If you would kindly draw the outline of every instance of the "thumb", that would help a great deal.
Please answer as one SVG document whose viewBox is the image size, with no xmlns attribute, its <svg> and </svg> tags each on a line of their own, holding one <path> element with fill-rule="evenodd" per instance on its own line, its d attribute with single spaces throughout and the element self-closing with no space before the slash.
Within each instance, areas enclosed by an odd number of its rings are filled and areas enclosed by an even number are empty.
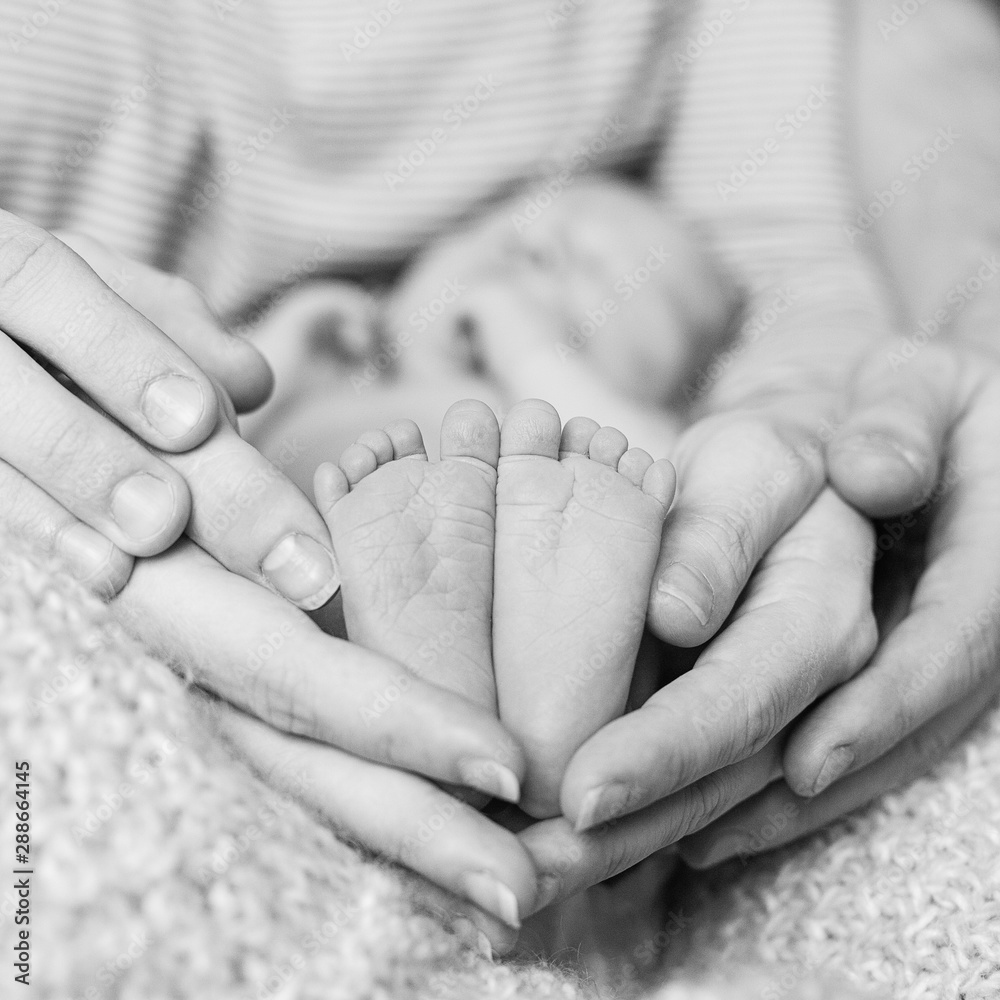
<svg viewBox="0 0 1000 1000">
<path fill-rule="evenodd" d="M 868 355 L 853 375 L 847 391 L 847 403 L 843 419 L 827 448 L 827 464 L 830 481 L 846 501 L 871 517 L 890 517 L 912 510 L 926 500 L 936 485 L 946 440 L 962 405 L 963 364 L 956 350 L 930 343 L 914 351 L 910 340 L 899 338 Z"/>
</svg>

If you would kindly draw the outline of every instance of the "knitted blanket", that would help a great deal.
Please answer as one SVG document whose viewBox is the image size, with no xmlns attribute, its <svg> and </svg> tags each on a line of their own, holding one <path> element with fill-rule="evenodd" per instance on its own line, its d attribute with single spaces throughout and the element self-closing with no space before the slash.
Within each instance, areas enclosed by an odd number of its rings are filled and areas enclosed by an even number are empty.
<svg viewBox="0 0 1000 1000">
<path fill-rule="evenodd" d="M 104 607 L 84 594 L 60 568 L 9 538 L 0 544 L 0 738 L 2 748 L 0 856 L 6 875 L 0 897 L 0 996 L 98 1000 L 105 997 L 309 1000 L 313 998 L 583 998 L 597 991 L 585 977 L 541 963 L 498 961 L 452 926 L 443 894 L 406 873 L 359 853 L 292 801 L 261 784 L 215 740 L 208 703 L 125 636 Z M 805 842 L 745 864 L 737 862 L 679 890 L 676 912 L 686 916 L 635 942 L 636 967 L 657 969 L 654 980 L 622 985 L 618 993 L 645 991 L 661 999 L 816 997 L 980 998 L 1000 996 L 1000 715 L 993 711 L 931 775 Z M 31 813 L 27 856 L 17 859 L 12 814 L 25 805 L 24 784 Z M 28 988 L 13 978 L 27 968 Z"/>
</svg>

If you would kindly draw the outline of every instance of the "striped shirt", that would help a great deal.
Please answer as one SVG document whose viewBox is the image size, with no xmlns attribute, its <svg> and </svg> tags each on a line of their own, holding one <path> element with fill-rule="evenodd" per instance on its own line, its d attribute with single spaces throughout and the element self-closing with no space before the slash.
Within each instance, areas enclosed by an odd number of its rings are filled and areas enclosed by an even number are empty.
<svg viewBox="0 0 1000 1000">
<path fill-rule="evenodd" d="M 832 268 L 841 276 L 854 266 L 842 233 L 850 202 L 842 128 L 842 45 L 835 0 L 479 0 L 6 0 L 0 13 L 0 206 L 44 226 L 86 231 L 136 258 L 193 279 L 223 316 L 235 316 L 267 290 L 298 277 L 397 267 L 425 241 L 488 201 L 507 195 L 532 179 L 599 171 L 648 171 L 653 183 L 709 228 L 745 283 L 767 295 L 808 272 Z"/>
</svg>

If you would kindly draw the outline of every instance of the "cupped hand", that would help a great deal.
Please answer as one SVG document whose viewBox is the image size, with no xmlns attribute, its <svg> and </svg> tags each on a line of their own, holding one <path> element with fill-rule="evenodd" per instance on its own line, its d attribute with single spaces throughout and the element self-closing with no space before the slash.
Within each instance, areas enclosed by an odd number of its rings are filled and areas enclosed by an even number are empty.
<svg viewBox="0 0 1000 1000">
<path fill-rule="evenodd" d="M 72 240 L 93 261 L 93 268 L 65 242 L 9 213 L 0 212 L 0 393 L 3 431 L 0 435 L 0 498 L 8 525 L 65 556 L 76 571 L 96 589 L 116 591 L 127 579 L 133 556 L 157 553 L 169 546 L 185 528 L 192 507 L 188 485 L 164 457 L 200 445 L 217 426 L 220 410 L 212 375 L 243 405 L 256 405 L 270 389 L 268 368 L 253 349 L 223 334 L 189 285 L 139 265 L 119 266 L 115 256 L 92 241 Z M 166 333 L 156 323 L 170 323 Z"/>
<path fill-rule="evenodd" d="M 929 345 L 913 353 L 913 345 L 902 339 L 876 350 L 858 369 L 842 423 L 827 447 L 831 481 L 844 496 L 873 517 L 878 517 L 875 546 L 881 633 L 878 649 L 866 667 L 811 708 L 791 727 L 784 751 L 784 777 L 681 846 L 690 863 L 704 867 L 737 855 L 750 855 L 792 841 L 930 770 L 988 707 L 1000 689 L 1000 459 L 995 442 L 1000 419 L 1000 358 L 987 350 L 958 343 Z"/>
<path fill-rule="evenodd" d="M 870 656 L 876 638 L 870 598 L 872 530 L 866 519 L 846 505 L 832 490 L 824 489 L 803 515 L 766 550 L 722 632 L 699 654 L 694 666 L 654 693 L 640 707 L 605 727 L 576 752 L 563 784 L 564 817 L 532 826 L 520 835 L 535 860 L 543 886 L 538 906 L 563 898 L 626 869 L 706 825 L 780 778 L 784 735 L 790 722 L 818 697 L 857 672 Z"/>
<path fill-rule="evenodd" d="M 0 496 L 9 525 L 65 557 L 73 570 L 90 588 L 109 597 L 122 589 L 133 567 L 132 556 L 160 553 L 184 531 L 228 568 L 270 588 L 308 611 L 322 606 L 338 585 L 325 525 L 308 498 L 237 433 L 234 411 L 259 406 L 271 391 L 271 372 L 254 346 L 224 330 L 195 288 L 184 280 L 127 259 L 91 238 L 71 233 L 59 239 L 4 212 L 0 215 L 0 353 L 6 430 L 0 437 Z"/>
<path fill-rule="evenodd" d="M 275 787 L 291 791 L 350 840 L 405 865 L 470 903 L 463 910 L 499 950 L 512 946 L 520 916 L 533 907 L 537 879 L 530 857 L 514 835 L 434 785 L 435 781 L 478 786 L 490 797 L 498 791 L 489 778 L 502 766 L 523 780 L 525 762 L 518 746 L 493 715 L 424 680 L 392 660 L 323 633 L 309 617 L 278 596 L 229 571 L 185 538 L 164 554 L 139 560 L 129 584 L 113 604 L 119 618 L 165 661 L 182 664 L 190 680 L 218 696 L 214 718 L 239 755 Z"/>
<path fill-rule="evenodd" d="M 1000 456 L 996 431 L 1000 423 L 1000 354 L 955 342 L 927 345 L 914 354 L 905 338 L 877 351 L 858 369 L 844 421 L 827 449 L 831 481 L 845 498 L 872 516 L 883 518 L 876 551 L 884 563 L 925 530 L 924 557 L 907 615 L 886 635 L 870 665 L 857 677 L 816 707 L 793 731 L 786 754 L 788 781 L 800 795 L 820 790 L 839 776 L 870 764 L 945 710 L 970 699 L 985 708 L 1000 673 Z"/>
</svg>

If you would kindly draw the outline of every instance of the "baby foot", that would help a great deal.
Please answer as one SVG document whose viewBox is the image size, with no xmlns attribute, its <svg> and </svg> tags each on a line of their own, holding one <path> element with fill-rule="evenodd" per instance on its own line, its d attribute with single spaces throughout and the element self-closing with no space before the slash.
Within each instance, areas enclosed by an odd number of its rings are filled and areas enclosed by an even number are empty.
<svg viewBox="0 0 1000 1000">
<path fill-rule="evenodd" d="M 586 418 L 573 418 L 562 431 L 558 413 L 546 402 L 531 400 L 516 404 L 505 417 L 501 434 L 496 501 L 496 521 L 493 650 L 500 718 L 525 749 L 529 767 L 520 806 L 535 817 L 558 816 L 560 782 L 573 752 L 593 733 L 623 712 L 642 633 L 651 582 L 660 547 L 661 528 L 674 494 L 674 468 L 665 460 L 656 462 L 642 449 L 630 449 L 623 434 Z"/>
<path fill-rule="evenodd" d="M 468 400 L 451 405 L 441 426 L 441 462 L 429 463 L 419 428 L 410 420 L 394 422 L 381 431 L 367 432 L 343 453 L 338 467 L 328 463 L 316 470 L 316 500 L 327 521 L 341 577 L 345 620 L 350 640 L 396 659 L 419 675 L 496 713 L 496 699 L 491 652 L 496 470 L 499 452 L 499 428 L 493 412 L 485 403 Z"/>
</svg>

